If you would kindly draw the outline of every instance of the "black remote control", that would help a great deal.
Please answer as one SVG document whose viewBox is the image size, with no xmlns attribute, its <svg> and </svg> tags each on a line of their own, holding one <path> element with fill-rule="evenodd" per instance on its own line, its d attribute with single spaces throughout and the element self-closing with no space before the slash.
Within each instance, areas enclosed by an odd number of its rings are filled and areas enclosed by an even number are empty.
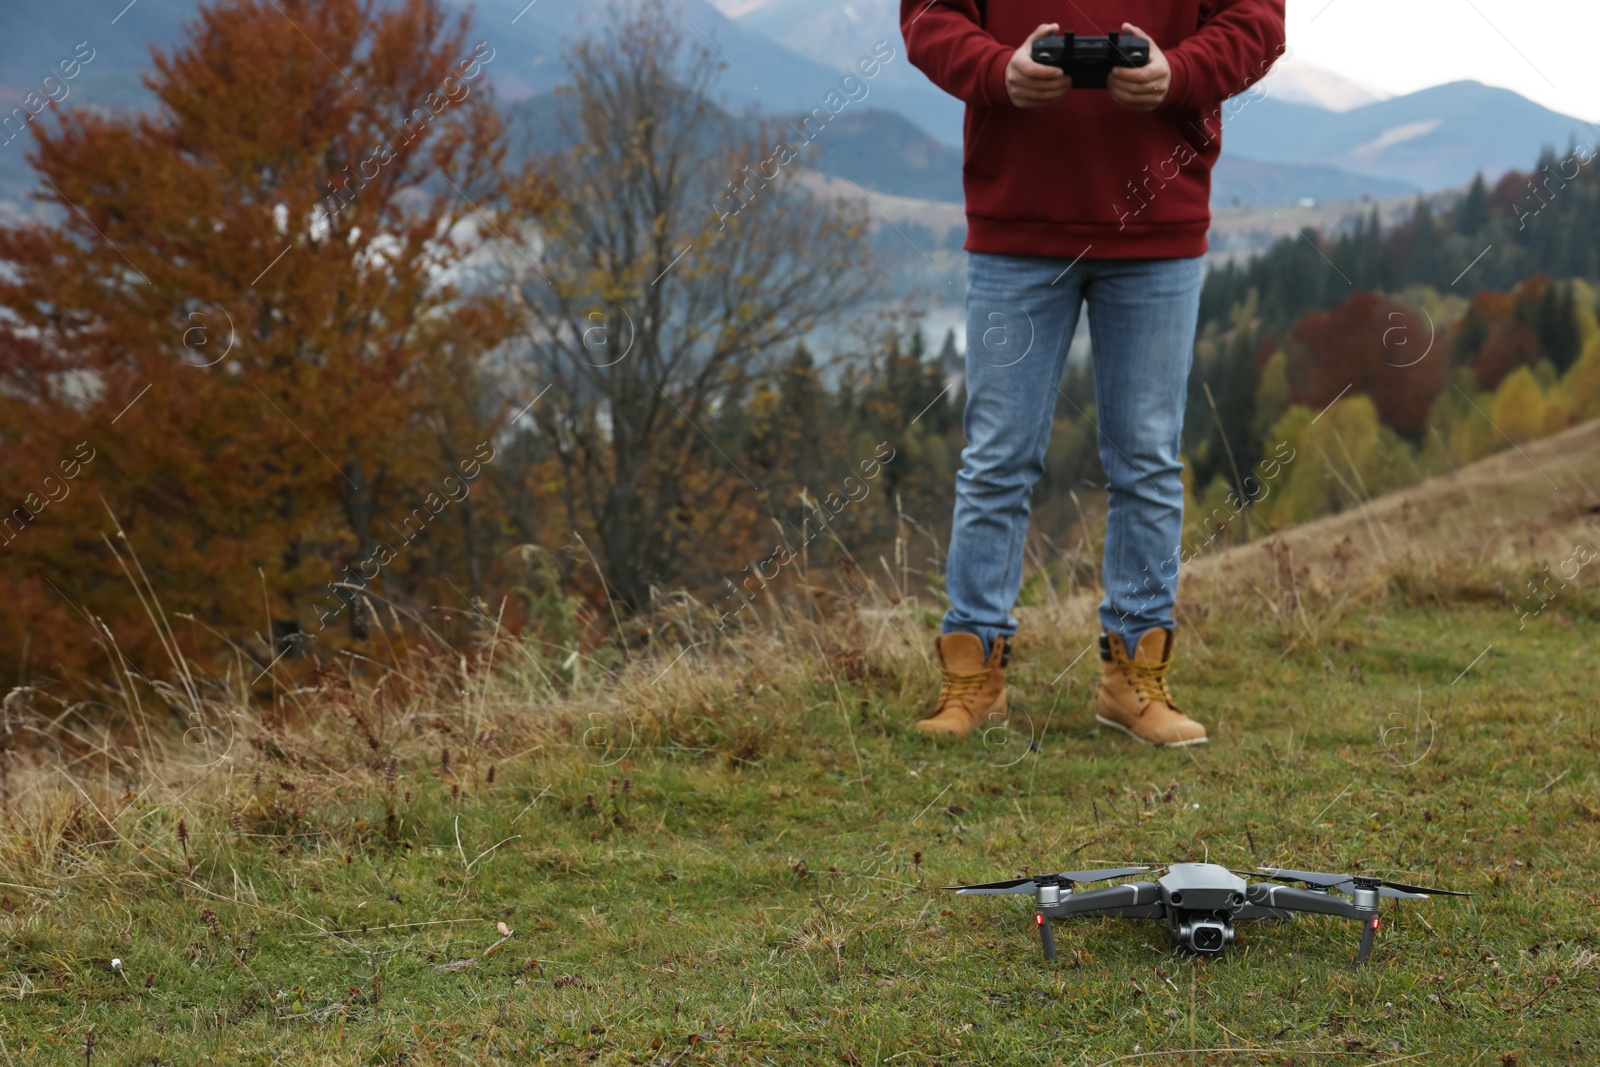
<svg viewBox="0 0 1600 1067">
<path fill-rule="evenodd" d="M 1071 79 L 1073 88 L 1105 88 L 1110 71 L 1116 67 L 1139 68 L 1148 64 L 1150 44 L 1148 40 L 1134 35 L 1113 32 L 1102 36 L 1081 36 L 1071 33 L 1040 38 L 1032 45 L 1032 59 L 1037 63 L 1062 69 Z"/>
</svg>

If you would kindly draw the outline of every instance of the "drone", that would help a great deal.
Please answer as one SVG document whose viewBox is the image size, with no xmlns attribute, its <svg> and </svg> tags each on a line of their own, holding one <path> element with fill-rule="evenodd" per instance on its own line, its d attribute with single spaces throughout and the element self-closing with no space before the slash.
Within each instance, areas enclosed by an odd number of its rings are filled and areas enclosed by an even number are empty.
<svg viewBox="0 0 1600 1067">
<path fill-rule="evenodd" d="M 1033 895 L 1045 960 L 1056 960 L 1052 919 L 1100 917 L 1165 919 L 1173 945 L 1200 955 L 1218 955 L 1235 939 L 1235 921 L 1255 919 L 1289 919 L 1296 912 L 1340 917 L 1361 922 L 1363 930 L 1355 964 L 1368 964 L 1379 927 L 1380 898 L 1421 899 L 1433 896 L 1467 896 L 1471 894 L 1346 874 L 1268 868 L 1238 872 L 1212 863 L 1175 863 L 1156 881 L 1135 881 L 1084 892 L 1074 892 L 1076 885 L 1121 879 L 1155 869 L 1147 866 L 1056 873 L 981 884 L 944 887 L 963 895 Z M 1267 882 L 1246 883 L 1245 877 L 1272 879 Z"/>
</svg>

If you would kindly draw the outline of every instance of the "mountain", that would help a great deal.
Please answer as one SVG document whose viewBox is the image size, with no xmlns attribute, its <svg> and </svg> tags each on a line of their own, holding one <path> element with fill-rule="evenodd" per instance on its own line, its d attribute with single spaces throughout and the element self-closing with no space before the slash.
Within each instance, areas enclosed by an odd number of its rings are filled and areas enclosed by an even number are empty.
<svg viewBox="0 0 1600 1067">
<path fill-rule="evenodd" d="M 715 87 L 730 110 L 752 107 L 771 113 L 807 110 L 819 106 L 830 92 L 840 91 L 840 79 L 855 72 L 860 60 L 871 57 L 880 40 L 892 49 L 893 58 L 883 65 L 880 75 L 866 83 L 867 97 L 877 106 L 894 108 L 915 118 L 938 93 L 924 81 L 911 92 L 905 90 L 903 45 L 897 32 L 875 36 L 861 35 L 826 63 L 792 51 L 783 43 L 727 17 L 708 0 L 673 0 L 664 10 L 678 20 L 686 43 L 711 47 L 714 62 L 724 65 L 717 76 Z M 568 78 L 566 60 L 573 40 L 601 31 L 609 20 L 611 6 L 570 0 L 466 0 L 444 0 L 453 6 L 475 8 L 477 33 L 503 51 L 510 62 L 489 70 L 504 98 L 514 100 L 553 88 Z M 622 0 L 622 8 L 637 6 L 641 0 Z"/>
<path fill-rule="evenodd" d="M 893 49 L 894 57 L 867 86 L 874 105 L 894 108 L 958 141 L 961 109 L 909 68 L 894 20 L 880 31 L 857 33 L 823 61 L 801 55 L 769 36 L 729 18 L 707 0 L 673 0 L 664 9 L 679 21 L 686 42 L 710 44 L 723 68 L 717 76 L 717 89 L 734 108 L 747 105 L 771 112 L 806 110 L 819 105 L 881 40 Z M 150 94 L 139 84 L 153 44 L 169 48 L 182 39 L 182 25 L 196 17 L 200 0 L 138 0 L 117 14 L 126 0 L 8 0 L 0 6 L 0 96 L 8 110 L 82 40 L 87 39 L 97 54 L 72 87 L 82 102 L 121 107 L 148 107 Z M 602 29 L 611 14 L 611 5 L 570 0 L 443 0 L 446 7 L 474 11 L 473 39 L 486 39 L 498 53 L 487 71 L 504 98 L 512 101 L 548 90 L 566 79 L 571 41 Z M 622 10 L 638 6 L 641 0 L 620 0 Z M 400 0 L 375 0 L 381 8 Z"/>
<path fill-rule="evenodd" d="M 896 112 L 870 108 L 842 113 L 813 144 L 817 152 L 812 166 L 821 173 L 853 181 L 865 188 L 906 198 L 962 203 L 961 151 L 942 143 Z M 1263 206 L 1262 198 L 1279 206 L 1312 199 L 1317 202 L 1377 200 L 1414 195 L 1422 190 L 1414 183 L 1358 174 L 1327 165 L 1276 163 L 1248 159 L 1226 151 L 1213 172 L 1212 204 L 1216 206 L 1245 205 Z"/>
<path fill-rule="evenodd" d="M 1266 96 L 1243 107 L 1225 123 L 1224 152 L 1264 162 L 1331 166 L 1359 174 L 1409 183 L 1430 191 L 1466 185 L 1479 170 L 1492 177 L 1511 169 L 1528 168 L 1546 146 L 1563 152 L 1572 140 L 1593 146 L 1600 133 L 1593 124 L 1547 109 L 1511 91 L 1471 81 L 1455 82 L 1337 112 L 1280 99 L 1269 89 Z"/>
<path fill-rule="evenodd" d="M 898 113 L 877 109 L 841 113 L 813 143 L 817 153 L 812 166 L 820 172 L 856 182 L 863 187 L 907 198 L 962 203 L 961 150 L 944 144 Z"/>
<path fill-rule="evenodd" d="M 854 182 L 864 189 L 910 200 L 962 204 L 961 151 L 943 143 L 897 112 L 872 108 L 843 111 L 811 144 L 810 168 L 821 174 Z M 1321 202 L 1376 200 L 1413 195 L 1420 191 L 1415 184 L 1354 174 L 1331 166 L 1267 163 L 1225 154 L 1213 174 L 1212 204 L 1217 207 L 1287 205 L 1309 200 Z M 534 152 L 553 152 L 569 147 L 562 123 L 573 111 L 570 97 L 543 94 L 507 105 L 508 161 L 514 163 Z"/>
<path fill-rule="evenodd" d="M 1275 64 L 1270 76 L 1273 97 L 1286 102 L 1306 104 L 1334 111 L 1344 111 L 1390 98 L 1390 94 L 1374 89 L 1334 72 L 1307 63 L 1289 54 Z"/>
<path fill-rule="evenodd" d="M 1286 205 L 1308 201 L 1319 203 L 1376 200 L 1415 195 L 1421 191 L 1417 185 L 1405 181 L 1361 175 L 1332 166 L 1276 163 L 1250 159 L 1226 150 L 1213 170 L 1211 202 L 1214 207 Z"/>
<path fill-rule="evenodd" d="M 98 53 L 79 82 L 83 96 L 99 96 L 94 102 L 111 106 L 137 106 L 149 99 L 139 86 L 139 73 L 149 66 L 150 45 L 170 47 L 181 40 L 183 25 L 196 17 L 201 0 L 136 0 L 111 21 L 125 0 L 38 0 L 0 5 L 0 98 L 17 99 L 78 41 L 87 39 Z M 515 99 L 551 88 L 565 79 L 571 40 L 604 26 L 610 6 L 560 0 L 445 0 L 444 7 L 474 11 L 473 38 L 488 40 L 498 54 L 488 70 L 508 98 Z M 731 65 L 722 75 L 725 90 L 737 99 L 776 108 L 817 102 L 842 74 L 797 55 L 756 32 L 741 27 L 706 0 L 673 0 L 668 13 L 675 11 L 688 41 L 712 41 Z M 397 6 L 401 0 L 375 0 L 378 7 Z M 622 0 L 623 9 L 637 5 L 639 0 Z M 858 51 L 871 52 L 871 41 Z"/>
<path fill-rule="evenodd" d="M 140 82 L 140 74 L 150 67 L 150 44 L 168 45 L 177 40 L 182 23 L 196 15 L 197 0 L 141 0 L 121 11 L 127 1 L 97 0 L 9 0 L 0 6 L 0 102 L 7 113 L 29 92 L 38 90 L 41 79 L 54 73 L 58 61 L 71 57 L 78 42 L 87 42 L 93 56 L 67 85 L 66 103 L 111 106 L 147 106 L 151 98 Z"/>
<path fill-rule="evenodd" d="M 910 68 L 894 22 L 883 33 L 857 33 L 826 63 L 799 55 L 762 33 L 732 20 L 706 0 L 673 0 L 665 9 L 680 22 L 685 41 L 710 45 L 720 65 L 713 89 L 730 111 L 755 110 L 770 113 L 810 112 L 835 90 L 846 96 L 839 83 L 882 41 L 894 51 L 877 76 L 857 89 L 847 111 L 864 105 L 897 110 L 958 144 L 962 109 Z M 56 0 L 18 4 L 8 0 L 0 6 L 0 109 L 7 112 L 84 39 L 96 52 L 70 87 L 69 104 L 144 109 L 154 102 L 140 80 L 149 67 L 151 45 L 170 49 L 183 39 L 183 26 L 196 17 L 200 0 L 139 0 L 125 8 L 115 0 Z M 487 71 L 502 102 L 513 102 L 542 94 L 567 80 L 571 42 L 603 29 L 610 6 L 571 0 L 443 0 L 447 7 L 473 11 L 472 40 L 487 40 L 497 52 Z M 22 157 L 28 141 L 20 138 L 0 147 L 0 198 L 14 196 L 35 183 Z M 622 0 L 622 8 L 637 6 L 641 0 Z M 375 0 L 380 7 L 400 0 Z"/>
<path fill-rule="evenodd" d="M 1562 150 L 1574 136 L 1600 137 L 1591 125 L 1539 106 L 1507 90 L 1462 81 L 1391 99 L 1361 101 L 1372 92 L 1341 77 L 1289 60 L 1266 84 L 1270 90 L 1228 119 L 1217 201 L 1260 196 L 1243 178 L 1274 200 L 1386 197 L 1412 189 L 1435 190 L 1462 186 L 1477 172 L 1527 167 L 1547 144 Z M 898 196 L 947 201 L 960 199 L 959 157 L 961 105 L 934 87 L 905 60 L 896 0 L 673 0 L 668 6 L 689 43 L 710 42 L 722 64 L 714 89 L 732 113 L 797 114 L 818 106 L 880 41 L 895 54 L 818 141 L 819 169 Z M 196 16 L 199 0 L 139 0 L 125 7 L 115 0 L 40 0 L 0 5 L 0 102 L 13 106 L 83 40 L 95 54 L 69 86 L 68 106 L 149 107 L 151 96 L 141 84 L 152 44 L 169 49 L 181 39 L 183 25 Z M 566 79 L 572 41 L 602 28 L 610 8 L 583 0 L 475 0 L 473 40 L 486 39 L 497 49 L 488 74 L 504 103 L 541 99 Z M 29 138 L 0 145 L 0 198 L 15 196 L 35 183 L 23 159 Z M 469 0 L 444 0 L 464 10 Z M 54 105 L 35 121 L 49 122 Z"/>
<path fill-rule="evenodd" d="M 1266 97 L 1253 100 L 1228 122 L 1223 155 L 1240 161 L 1239 173 L 1263 163 L 1309 168 L 1281 174 L 1283 192 L 1304 188 L 1301 196 L 1325 199 L 1344 187 L 1380 196 L 1417 188 L 1432 191 L 1463 186 L 1481 169 L 1492 175 L 1529 166 L 1544 146 L 1564 150 L 1572 138 L 1600 140 L 1600 128 L 1543 107 L 1513 92 L 1472 82 L 1457 82 L 1394 98 L 1333 72 L 1300 61 L 1291 52 L 1264 83 Z M 820 64 L 837 64 L 865 39 L 899 41 L 897 0 L 713 0 L 739 26 L 765 35 L 789 50 Z M 878 99 L 877 106 L 895 107 L 944 143 L 959 144 L 960 105 L 946 96 L 924 106 L 916 87 L 938 94 L 921 73 L 906 63 L 884 71 L 882 84 L 917 98 L 913 107 Z"/>
<path fill-rule="evenodd" d="M 899 0 L 712 0 L 720 10 L 743 26 L 761 33 L 794 52 L 830 67 L 844 60 L 863 38 L 899 40 Z M 1385 99 L 1387 94 L 1298 59 L 1292 53 L 1280 61 L 1274 74 L 1274 95 L 1280 99 L 1341 111 Z M 931 116 L 915 115 L 919 124 L 950 143 L 959 142 L 960 105 L 950 99 L 941 110 L 948 111 L 949 119 L 936 122 Z M 908 65 L 895 72 L 894 83 L 911 89 L 922 77 Z"/>
<path fill-rule="evenodd" d="M 827 68 L 846 68 L 870 44 L 883 39 L 894 45 L 902 60 L 886 68 L 878 81 L 897 98 L 892 106 L 945 144 L 960 145 L 964 105 L 932 85 L 922 73 L 903 60 L 904 45 L 899 24 L 899 0 L 712 0 L 718 8 L 745 29 L 782 44 L 786 49 Z"/>
<path fill-rule="evenodd" d="M 176 40 L 178 27 L 195 13 L 196 0 L 140 0 L 113 23 L 124 3 L 109 4 L 106 0 L 52 0 L 48 3 L 19 3 L 8 0 L 0 5 L 0 114 L 11 117 L 29 93 L 47 95 L 40 82 L 51 75 L 59 103 L 50 103 L 32 122 L 48 123 L 59 106 L 148 107 L 153 98 L 140 82 L 141 74 L 150 67 L 150 43 Z M 18 120 L 0 136 L 0 206 L 39 184 L 24 157 L 34 144 L 31 133 L 16 133 L 24 125 Z M 75 59 L 75 46 L 85 41 L 75 78 L 62 81 L 59 63 Z"/>
</svg>

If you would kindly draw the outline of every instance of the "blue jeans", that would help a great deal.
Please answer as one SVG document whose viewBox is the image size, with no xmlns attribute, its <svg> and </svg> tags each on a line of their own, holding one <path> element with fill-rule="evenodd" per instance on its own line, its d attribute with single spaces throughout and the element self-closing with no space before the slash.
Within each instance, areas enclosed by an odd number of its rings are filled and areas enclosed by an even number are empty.
<svg viewBox="0 0 1600 1067">
<path fill-rule="evenodd" d="M 973 253 L 968 260 L 965 436 L 945 581 L 951 604 L 941 629 L 976 633 L 988 650 L 997 636 L 1014 634 L 1018 621 L 1011 615 L 1020 587 L 1032 489 L 1041 475 L 1069 348 L 1081 307 L 1087 301 L 1092 340 L 1096 427 L 1100 459 L 1108 477 L 1109 507 L 1102 575 L 1106 592 L 1099 611 L 1103 631 L 1119 635 L 1131 648 L 1150 627 L 1172 628 L 1183 513 L 1181 434 L 1203 272 L 1201 259 L 1066 259 Z M 1068 410 L 1073 419 L 1091 414 Z"/>
</svg>

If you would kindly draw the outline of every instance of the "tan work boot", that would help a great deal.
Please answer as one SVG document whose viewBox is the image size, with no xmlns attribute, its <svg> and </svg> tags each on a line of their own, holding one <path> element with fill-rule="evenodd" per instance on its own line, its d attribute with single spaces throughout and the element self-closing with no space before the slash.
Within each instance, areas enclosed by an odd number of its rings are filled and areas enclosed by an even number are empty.
<svg viewBox="0 0 1600 1067">
<path fill-rule="evenodd" d="M 1173 631 L 1153 627 L 1141 637 L 1131 658 L 1120 635 L 1102 635 L 1102 654 L 1105 664 L 1098 690 L 1096 719 L 1100 724 L 1114 728 L 1141 742 L 1166 747 L 1179 747 L 1207 743 L 1205 727 L 1192 720 L 1176 707 L 1166 679 L 1172 659 Z"/>
<path fill-rule="evenodd" d="M 953 632 L 941 636 L 935 640 L 942 678 L 938 701 L 932 714 L 917 723 L 917 729 L 926 734 L 965 738 L 978 724 L 998 725 L 1004 722 L 1007 708 L 1005 672 L 1009 659 L 1009 638 L 996 637 L 987 662 L 983 658 L 982 639 L 973 633 Z"/>
</svg>

